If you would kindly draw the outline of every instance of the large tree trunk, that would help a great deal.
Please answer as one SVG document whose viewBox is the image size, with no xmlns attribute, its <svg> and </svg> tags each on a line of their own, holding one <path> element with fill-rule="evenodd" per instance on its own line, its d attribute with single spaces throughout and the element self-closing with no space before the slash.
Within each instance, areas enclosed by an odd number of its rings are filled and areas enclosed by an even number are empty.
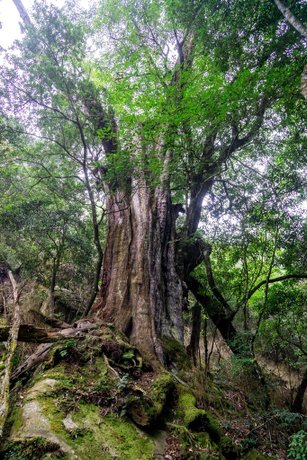
<svg viewBox="0 0 307 460">
<path fill-rule="evenodd" d="M 102 276 L 102 285 L 99 298 L 93 308 L 97 316 L 108 322 L 112 323 L 129 337 L 132 343 L 149 356 L 157 356 L 163 363 L 163 353 L 161 343 L 161 337 L 168 336 L 183 342 L 182 303 L 182 288 L 175 266 L 175 224 L 176 216 L 171 203 L 170 194 L 168 186 L 149 188 L 144 181 L 140 184 L 132 183 L 132 192 L 129 197 L 119 193 L 108 197 L 108 230 L 104 256 Z"/>
</svg>

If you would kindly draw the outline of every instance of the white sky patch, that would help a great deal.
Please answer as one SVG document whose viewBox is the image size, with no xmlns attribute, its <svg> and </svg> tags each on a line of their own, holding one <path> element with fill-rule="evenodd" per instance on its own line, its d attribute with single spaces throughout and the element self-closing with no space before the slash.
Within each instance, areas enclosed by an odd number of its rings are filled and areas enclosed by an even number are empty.
<svg viewBox="0 0 307 460">
<path fill-rule="evenodd" d="M 18 39 L 22 37 L 20 26 L 21 22 L 22 22 L 16 7 L 13 0 L 0 0 L 0 22 L 2 23 L 2 27 L 0 30 L 0 46 L 6 49 L 13 44 L 14 40 Z M 27 11 L 31 18 L 31 11 L 34 4 L 34 0 L 23 0 L 23 4 Z M 48 2 L 57 6 L 61 7 L 65 4 L 65 0 L 52 0 Z M 78 3 L 84 7 L 90 7 L 91 2 L 88 0 L 82 0 Z"/>
<path fill-rule="evenodd" d="M 0 0 L 0 20 L 2 24 L 2 28 L 0 30 L 0 46 L 6 49 L 11 46 L 14 40 L 21 37 L 20 25 L 21 19 L 17 10 L 12 0 Z M 24 5 L 29 12 L 33 3 L 33 0 L 23 0 Z"/>
</svg>

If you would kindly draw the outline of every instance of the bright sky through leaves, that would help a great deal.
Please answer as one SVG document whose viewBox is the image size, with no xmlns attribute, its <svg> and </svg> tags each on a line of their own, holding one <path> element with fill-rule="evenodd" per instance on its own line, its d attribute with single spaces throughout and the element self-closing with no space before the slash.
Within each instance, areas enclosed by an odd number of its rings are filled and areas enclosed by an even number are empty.
<svg viewBox="0 0 307 460">
<path fill-rule="evenodd" d="M 0 30 L 0 47 L 7 48 L 12 44 L 14 40 L 20 38 L 21 34 L 20 27 L 21 19 L 14 4 L 12 0 L 0 0 L 0 22 L 2 23 L 2 27 Z M 23 3 L 29 14 L 31 15 L 31 9 L 34 3 L 34 0 L 23 0 Z M 55 0 L 48 2 L 57 6 L 62 6 L 65 2 L 62 0 Z M 89 4 L 88 0 L 81 0 L 80 3 L 83 6 L 88 6 Z"/>
<path fill-rule="evenodd" d="M 20 37 L 20 25 L 21 19 L 17 10 L 12 0 L 0 0 L 0 20 L 2 24 L 2 27 L 0 31 L 0 47 L 6 48 L 10 46 L 14 40 Z M 29 12 L 34 2 L 33 0 L 24 0 L 23 3 Z"/>
</svg>

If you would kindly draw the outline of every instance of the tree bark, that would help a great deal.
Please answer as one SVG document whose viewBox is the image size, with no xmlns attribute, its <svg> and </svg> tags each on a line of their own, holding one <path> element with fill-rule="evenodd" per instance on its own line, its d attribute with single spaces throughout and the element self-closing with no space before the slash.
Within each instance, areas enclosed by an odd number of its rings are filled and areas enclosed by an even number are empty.
<svg viewBox="0 0 307 460">
<path fill-rule="evenodd" d="M 201 327 L 201 322 L 202 324 L 201 317 L 201 305 L 198 303 L 196 303 L 193 308 L 192 313 L 192 329 L 191 333 L 190 342 L 187 348 L 187 353 L 191 356 L 193 360 L 194 366 L 197 366 L 198 362 L 199 354 L 199 346 Z"/>
<path fill-rule="evenodd" d="M 59 324 L 61 327 L 47 329 L 35 326 L 31 324 L 20 324 L 18 332 L 17 340 L 22 342 L 31 343 L 45 343 L 56 342 L 64 339 L 76 337 L 76 338 L 81 337 L 85 334 L 97 329 L 101 326 L 101 322 L 97 321 L 93 322 L 87 319 L 79 320 L 72 326 L 66 325 L 66 323 L 58 322 L 47 318 L 44 322 L 52 324 Z M 0 342 L 7 341 L 10 334 L 10 326 L 0 326 Z"/>
<path fill-rule="evenodd" d="M 286 20 L 290 24 L 302 35 L 306 38 L 307 38 L 307 29 L 291 12 L 280 0 L 274 0 L 277 7 L 283 15 Z"/>
<path fill-rule="evenodd" d="M 13 0 L 14 3 L 18 11 L 23 22 L 27 25 L 31 25 L 31 20 L 28 14 L 26 9 L 23 4 L 21 0 Z"/>
<path fill-rule="evenodd" d="M 163 353 L 161 342 L 162 336 L 168 336 L 183 342 L 182 303 L 182 286 L 175 267 L 175 224 L 176 216 L 172 209 L 169 187 L 160 186 L 155 189 L 148 187 L 145 180 L 138 184 L 132 181 L 132 194 L 128 197 L 118 192 L 108 197 L 108 227 L 106 244 L 104 254 L 102 277 L 102 285 L 99 298 L 92 310 L 100 318 L 113 324 L 127 335 L 133 344 L 150 357 L 157 356 L 163 363 Z"/>
<path fill-rule="evenodd" d="M 10 381 L 13 363 L 14 354 L 17 346 L 20 324 L 20 313 L 19 294 L 15 278 L 10 270 L 8 273 L 12 285 L 13 297 L 13 304 L 14 312 L 11 329 L 9 328 L 7 336 L 7 350 L 5 362 L 5 368 L 3 374 L 0 378 L 0 442 L 3 435 L 3 431 L 9 410 L 10 388 Z"/>
<path fill-rule="evenodd" d="M 95 267 L 94 278 L 93 282 L 92 291 L 85 310 L 84 315 L 85 316 L 89 313 L 95 301 L 97 295 L 99 291 L 99 284 L 102 265 L 103 259 L 103 250 L 100 237 L 99 222 L 94 194 L 90 181 L 89 177 L 87 161 L 87 154 L 85 148 L 83 170 L 85 178 L 85 182 L 90 202 L 91 208 L 92 217 L 93 235 L 94 242 L 97 252 L 97 258 Z"/>
<path fill-rule="evenodd" d="M 187 280 L 188 287 L 193 294 L 196 299 L 203 307 L 207 313 L 209 317 L 213 323 L 217 328 L 221 334 L 227 344 L 231 350 L 235 355 L 242 356 L 242 349 L 239 343 L 235 340 L 238 335 L 236 330 L 232 323 L 232 316 L 229 316 L 228 312 L 216 301 L 214 301 L 207 295 L 203 294 L 202 290 L 202 286 L 193 276 L 189 276 Z"/>
<path fill-rule="evenodd" d="M 51 318 L 54 316 L 55 310 L 55 291 L 57 276 L 60 264 L 60 257 L 58 253 L 57 254 L 53 259 L 52 264 L 51 282 L 50 280 L 49 296 L 44 309 L 43 308 L 42 313 L 46 314 L 47 316 Z"/>
<path fill-rule="evenodd" d="M 291 410 L 294 412 L 303 413 L 303 407 L 304 397 L 307 386 L 307 369 L 306 369 L 300 384 L 297 389 L 297 392 L 295 398 L 291 407 Z"/>
</svg>

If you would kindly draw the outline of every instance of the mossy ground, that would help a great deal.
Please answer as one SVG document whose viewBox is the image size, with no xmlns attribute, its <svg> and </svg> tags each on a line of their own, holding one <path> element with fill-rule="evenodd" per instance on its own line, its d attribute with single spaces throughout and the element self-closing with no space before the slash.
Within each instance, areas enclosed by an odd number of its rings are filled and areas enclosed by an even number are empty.
<svg viewBox="0 0 307 460">
<path fill-rule="evenodd" d="M 241 451 L 226 434 L 231 434 L 236 428 L 237 417 L 244 422 L 245 416 L 241 409 L 225 398 L 226 393 L 222 386 L 218 387 L 211 381 L 204 386 L 196 370 L 181 370 L 189 384 L 183 384 L 168 371 L 158 372 L 142 365 L 142 359 L 136 350 L 127 343 L 122 335 L 117 335 L 114 330 L 105 328 L 96 335 L 79 341 L 66 340 L 55 345 L 47 361 L 13 394 L 16 404 L 11 412 L 7 427 L 8 436 L 0 457 L 5 460 L 54 460 L 58 458 L 66 460 L 107 460 L 115 458 L 119 460 L 147 460 L 170 457 L 175 460 L 203 460 L 208 459 L 233 460 L 238 459 L 255 460 L 268 458 L 258 452 L 250 450 L 255 445 L 246 445 Z M 25 407 L 31 415 L 37 417 L 36 427 L 31 434 L 30 426 L 35 428 L 35 420 L 25 419 Z M 179 360 L 183 359 L 183 348 L 171 346 L 179 353 Z M 40 435 L 40 424 L 44 426 L 43 436 Z M 228 427 L 224 422 L 227 418 Z"/>
</svg>

